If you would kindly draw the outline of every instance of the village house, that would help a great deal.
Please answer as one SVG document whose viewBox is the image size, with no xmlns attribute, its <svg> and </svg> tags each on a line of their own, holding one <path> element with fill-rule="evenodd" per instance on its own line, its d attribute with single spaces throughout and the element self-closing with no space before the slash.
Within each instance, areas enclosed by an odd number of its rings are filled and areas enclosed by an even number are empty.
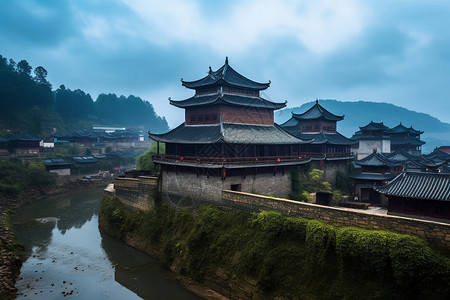
<svg viewBox="0 0 450 300">
<path fill-rule="evenodd" d="M 397 176 L 394 180 L 383 186 L 375 188 L 377 192 L 381 193 L 389 198 L 388 213 L 390 214 L 408 216 L 417 216 L 450 220 L 450 174 L 442 173 L 412 172 L 404 172 Z"/>
<path fill-rule="evenodd" d="M 423 131 L 416 130 L 411 127 L 406 127 L 401 123 L 393 128 L 384 125 L 382 121 L 378 123 L 372 121 L 365 126 L 361 127 L 359 131 L 355 132 L 351 139 L 355 141 L 353 148 L 357 155 L 357 159 L 361 159 L 372 153 L 373 149 L 376 149 L 378 153 L 390 153 L 399 150 L 403 150 L 413 155 L 417 156 L 421 154 L 421 146 L 426 143 L 420 140 L 420 135 L 423 134 Z"/>
<path fill-rule="evenodd" d="M 17 155 L 38 154 L 40 149 L 40 143 L 42 139 L 38 138 L 35 137 L 27 133 L 24 133 L 16 135 L 8 140 L 8 146 L 10 153 L 16 154 Z"/>
</svg>

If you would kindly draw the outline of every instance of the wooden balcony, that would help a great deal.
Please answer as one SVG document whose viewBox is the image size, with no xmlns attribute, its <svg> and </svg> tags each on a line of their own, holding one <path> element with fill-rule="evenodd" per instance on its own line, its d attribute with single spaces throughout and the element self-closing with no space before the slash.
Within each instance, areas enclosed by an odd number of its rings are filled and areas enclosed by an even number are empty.
<svg viewBox="0 0 450 300">
<path fill-rule="evenodd" d="M 228 165 L 232 166 L 245 165 L 271 165 L 291 163 L 295 164 L 296 162 L 303 163 L 312 160 L 337 159 L 353 158 L 354 153 L 351 152 L 347 153 L 302 153 L 301 155 L 291 156 L 274 156 L 252 157 L 209 157 L 191 156 L 169 155 L 154 155 L 152 158 L 155 163 L 167 163 L 203 165 Z"/>
</svg>

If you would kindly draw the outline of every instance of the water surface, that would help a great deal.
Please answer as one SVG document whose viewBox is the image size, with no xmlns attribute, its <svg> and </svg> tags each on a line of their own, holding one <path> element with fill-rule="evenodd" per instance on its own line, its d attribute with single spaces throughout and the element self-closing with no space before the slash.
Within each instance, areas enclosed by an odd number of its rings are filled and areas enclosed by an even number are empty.
<svg viewBox="0 0 450 300">
<path fill-rule="evenodd" d="M 23 265 L 16 286 L 19 290 L 17 299 L 62 299 L 67 298 L 92 299 L 200 299 L 195 295 L 189 292 L 173 280 L 173 275 L 164 269 L 157 260 L 125 244 L 106 235 L 101 235 L 98 229 L 98 213 L 103 191 L 101 187 L 73 191 L 65 194 L 42 199 L 17 210 L 13 218 L 17 238 L 25 245 L 27 258 Z"/>
</svg>

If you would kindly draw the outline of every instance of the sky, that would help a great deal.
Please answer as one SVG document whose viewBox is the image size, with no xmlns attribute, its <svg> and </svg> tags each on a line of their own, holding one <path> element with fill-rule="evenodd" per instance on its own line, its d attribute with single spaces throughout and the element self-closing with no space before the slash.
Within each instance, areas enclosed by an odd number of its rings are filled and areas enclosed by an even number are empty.
<svg viewBox="0 0 450 300">
<path fill-rule="evenodd" d="M 114 93 L 118 95 L 135 95 L 151 102 L 159 115 L 164 115 L 172 128 L 184 120 L 184 111 L 169 105 L 168 98 L 180 100 L 193 96 L 193 91 L 182 87 L 180 79 L 191 81 L 206 76 L 210 65 L 214 71 L 221 67 L 228 55 L 230 65 L 244 76 L 259 82 L 271 82 L 270 88 L 262 92 L 264 98 L 277 102 L 288 101 L 288 107 L 295 107 L 316 99 L 335 99 L 343 101 L 363 101 L 389 102 L 415 111 L 427 113 L 445 122 L 450 122 L 450 0 L 437 1 L 399 0 L 395 1 L 319 0 L 294 1 L 288 0 L 238 0 L 220 1 L 198 0 L 45 0 L 2 1 L 0 13 L 0 54 L 17 62 L 25 58 L 32 67 L 43 66 L 48 72 L 48 79 L 56 90 L 62 83 L 69 89 L 80 89 L 90 94 L 95 100 L 100 93 Z"/>
</svg>

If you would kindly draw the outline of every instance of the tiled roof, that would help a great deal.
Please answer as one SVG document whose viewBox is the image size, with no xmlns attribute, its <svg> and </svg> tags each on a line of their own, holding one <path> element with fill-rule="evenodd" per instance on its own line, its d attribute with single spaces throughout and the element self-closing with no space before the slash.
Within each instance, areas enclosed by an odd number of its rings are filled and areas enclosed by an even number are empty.
<svg viewBox="0 0 450 300">
<path fill-rule="evenodd" d="M 396 175 L 392 173 L 359 173 L 355 174 L 351 174 L 349 177 L 353 179 L 362 180 L 364 180 L 385 181 L 393 179 Z"/>
<path fill-rule="evenodd" d="M 425 144 L 425 142 L 417 139 L 391 139 L 391 145 L 408 145 L 419 146 Z"/>
<path fill-rule="evenodd" d="M 237 87 L 241 87 L 256 90 L 262 90 L 267 89 L 270 85 L 270 81 L 267 83 L 259 83 L 251 80 L 247 78 L 240 74 L 231 67 L 228 63 L 228 58 L 226 58 L 225 64 L 220 68 L 216 71 L 212 71 L 211 68 L 207 76 L 195 81 L 184 81 L 182 78 L 182 85 L 188 88 L 193 89 L 210 86 L 223 84 Z"/>
<path fill-rule="evenodd" d="M 384 125 L 383 122 L 379 122 L 379 123 L 371 121 L 370 123 L 365 126 L 359 128 L 364 131 L 378 131 L 383 130 L 381 131 L 386 131 L 386 132 L 390 130 L 390 128 Z"/>
<path fill-rule="evenodd" d="M 17 134 L 16 136 L 9 139 L 11 141 L 29 141 L 38 142 L 42 140 L 43 139 L 37 138 L 27 133 Z"/>
<path fill-rule="evenodd" d="M 389 160 L 397 162 L 402 162 L 407 161 L 411 159 L 415 159 L 419 157 L 417 157 L 401 149 L 396 151 L 385 155 Z"/>
<path fill-rule="evenodd" d="M 92 156 L 84 156 L 80 157 L 73 157 L 74 161 L 78 163 L 94 163 L 98 161 L 97 159 Z"/>
<path fill-rule="evenodd" d="M 384 156 L 383 154 L 377 153 L 375 150 L 373 153 L 366 157 L 362 159 L 355 162 L 357 164 L 361 166 L 399 166 L 402 165 L 398 162 L 392 161 Z"/>
<path fill-rule="evenodd" d="M 330 112 L 323 107 L 318 103 L 318 100 L 316 100 L 316 103 L 309 109 L 305 112 L 300 114 L 292 113 L 292 117 L 297 119 L 304 120 L 309 120 L 321 118 L 332 121 L 338 121 L 343 120 L 344 116 L 341 116 L 335 115 Z"/>
<path fill-rule="evenodd" d="M 450 201 L 450 174 L 418 172 L 406 172 L 400 174 L 393 180 L 383 187 L 374 188 L 379 192 L 388 195 L 408 198 L 412 198 L 433 200 Z"/>
<path fill-rule="evenodd" d="M 216 93 L 211 95 L 194 96 L 185 100 L 175 101 L 177 100 L 170 100 L 170 104 L 182 108 L 218 104 L 225 104 L 248 107 L 266 108 L 275 110 L 283 108 L 286 106 L 286 102 L 278 103 L 270 101 L 260 97 L 254 97 L 231 94 L 225 94 Z"/>
<path fill-rule="evenodd" d="M 425 132 L 417 130 L 416 130 L 412 128 L 412 126 L 408 128 L 400 123 L 396 126 L 394 128 L 390 129 L 390 133 L 404 133 L 408 132 L 414 134 L 422 134 Z"/>
<path fill-rule="evenodd" d="M 450 161 L 450 154 L 444 152 L 436 149 L 434 151 L 429 154 L 425 155 L 424 156 L 429 159 L 433 160 L 437 159 L 445 161 Z"/>
<path fill-rule="evenodd" d="M 69 166 L 73 164 L 72 162 L 65 161 L 64 159 L 60 158 L 58 159 L 45 159 L 41 161 L 47 166 Z"/>
<path fill-rule="evenodd" d="M 304 140 L 313 139 L 312 144 L 320 144 L 341 145 L 351 145 L 355 144 L 355 141 L 349 139 L 339 133 L 324 133 L 324 132 L 308 134 L 294 134 L 293 132 L 286 128 L 286 130 L 287 130 L 296 136 Z"/>
<path fill-rule="evenodd" d="M 169 143 L 198 144 L 203 144 L 220 142 L 242 144 L 301 144 L 309 142 L 298 138 L 292 135 L 277 124 L 273 125 L 255 125 L 228 123 L 223 123 L 221 130 L 221 124 L 205 125 L 187 125 L 183 123 L 171 131 L 163 134 L 153 134 L 149 133 L 149 137 L 157 141 Z"/>
</svg>

